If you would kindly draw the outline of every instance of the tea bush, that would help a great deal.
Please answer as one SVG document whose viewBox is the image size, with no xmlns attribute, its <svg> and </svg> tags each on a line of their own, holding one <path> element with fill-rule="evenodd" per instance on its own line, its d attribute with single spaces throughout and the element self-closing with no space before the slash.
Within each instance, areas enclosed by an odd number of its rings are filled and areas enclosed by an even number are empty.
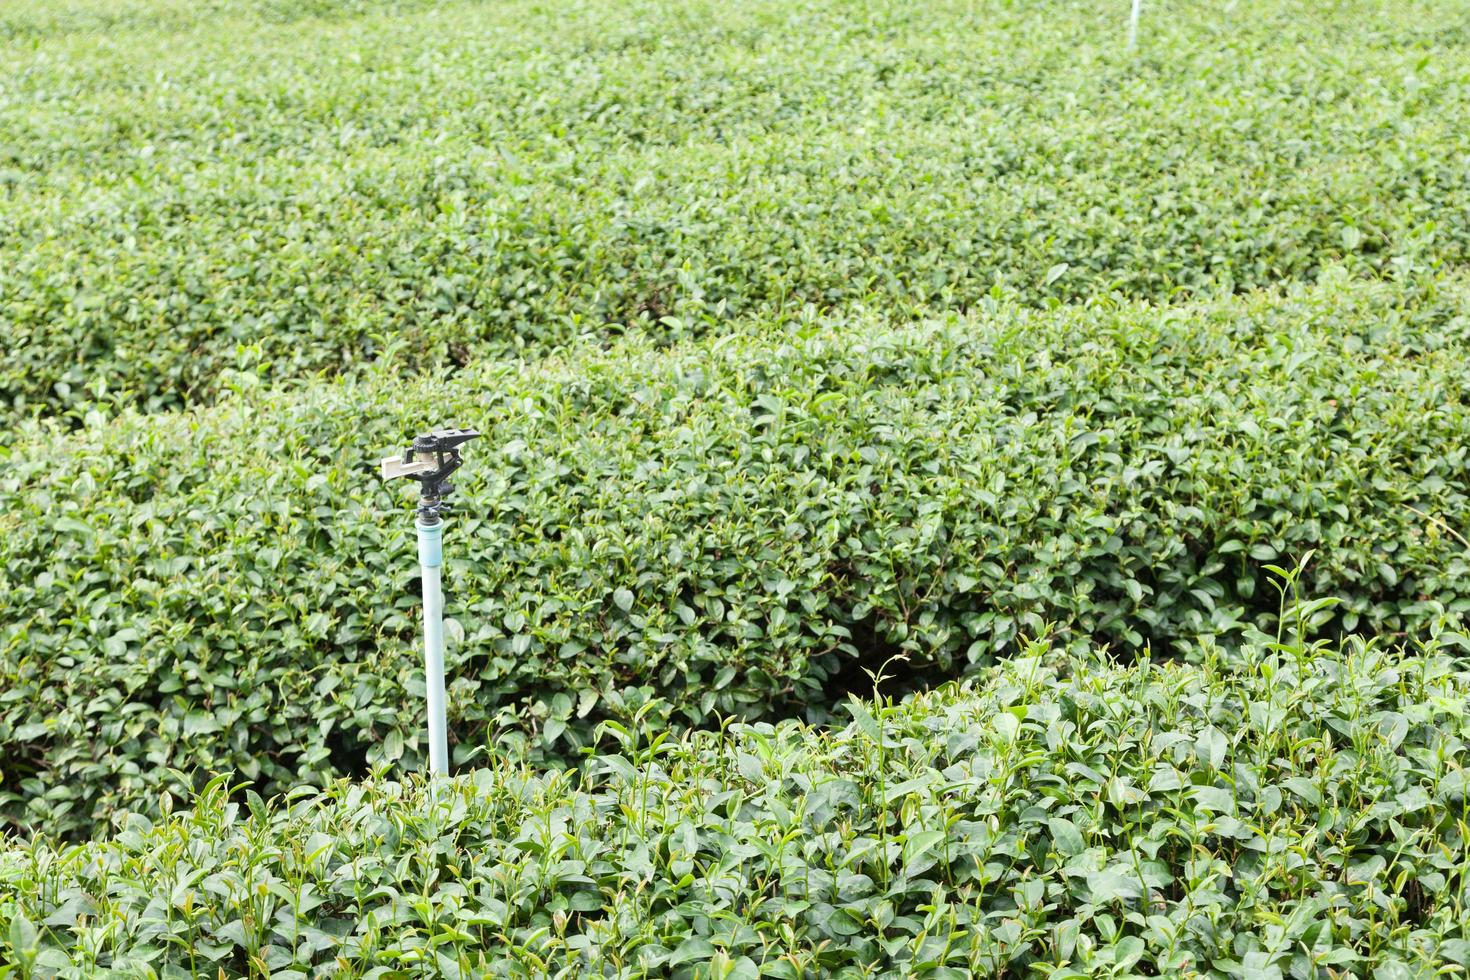
<svg viewBox="0 0 1470 980">
<path fill-rule="evenodd" d="M 1455 534 L 1470 526 L 1465 282 L 1363 285 L 1330 275 L 1322 286 L 1170 308 L 1107 302 L 1041 313 L 998 298 L 971 315 L 896 325 L 865 315 L 726 325 L 723 335 L 662 348 L 641 337 L 536 362 L 486 362 L 446 379 L 405 380 L 395 364 L 369 377 L 268 394 L 244 384 L 211 408 L 177 415 L 98 417 L 77 433 L 28 424 L 0 468 L 0 756 L 0 813 L 18 829 L 85 833 L 120 807 L 151 809 L 162 791 L 188 793 L 190 774 L 233 769 L 268 795 L 380 763 L 421 764 L 421 693 L 410 504 L 380 483 L 373 463 L 410 433 L 447 420 L 481 429 L 447 533 L 451 728 L 456 762 L 467 764 L 487 739 L 548 760 L 575 754 L 600 718 L 622 718 L 657 693 L 683 724 L 821 711 L 864 665 L 904 650 L 913 669 L 945 676 L 985 662 L 1053 622 L 1058 645 L 1189 653 L 1203 636 L 1234 643 L 1248 625 L 1270 626 L 1276 606 L 1262 569 L 1319 548 L 1306 584 L 1342 597 L 1325 629 L 1421 634 L 1427 622 L 1470 609 L 1470 558 Z"/>
<path fill-rule="evenodd" d="M 544 772 L 502 762 L 430 788 L 378 778 L 268 805 L 213 782 L 191 811 L 157 820 L 125 815 L 110 841 L 58 848 L 40 841 L 0 852 L 0 958 L 38 976 L 155 975 L 362 976 L 963 977 L 1434 977 L 1470 966 L 1470 849 L 1466 836 L 1467 668 L 1440 648 L 1392 652 L 1358 640 L 1338 646 L 1285 642 L 1255 638 L 1233 657 L 1207 656 L 1201 664 L 1121 664 L 1038 644 L 962 685 L 919 695 L 905 705 L 849 703 L 855 723 L 835 733 L 768 723 L 670 738 L 639 723 L 607 728 L 607 752 L 568 772 Z M 1293 622 L 1309 621 L 1323 602 L 1296 605 Z"/>
<path fill-rule="evenodd" d="M 704 331 L 737 317 L 866 302 L 897 319 L 920 307 L 971 308 L 998 282 L 1032 305 L 1110 292 L 1147 300 L 1313 279 L 1329 264 L 1398 278 L 1470 259 L 1469 90 L 1459 1 L 1296 3 L 1154 3 L 1139 53 L 1122 50 L 1123 17 L 1110 6 L 1077 2 L 746 2 L 414 3 L 11 0 L 0 18 L 0 416 L 63 412 L 117 399 L 156 409 L 211 399 L 232 370 L 278 379 L 352 370 L 402 345 L 423 369 L 520 349 L 541 350 L 616 323 Z"/>
</svg>

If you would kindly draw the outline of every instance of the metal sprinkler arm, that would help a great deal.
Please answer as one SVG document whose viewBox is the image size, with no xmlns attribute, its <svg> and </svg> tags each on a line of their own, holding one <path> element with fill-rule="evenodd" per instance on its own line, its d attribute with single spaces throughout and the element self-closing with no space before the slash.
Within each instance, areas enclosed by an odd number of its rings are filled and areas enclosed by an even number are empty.
<svg viewBox="0 0 1470 980">
<path fill-rule="evenodd" d="M 396 456 L 383 459 L 381 465 L 384 480 L 406 477 L 421 484 L 420 502 L 417 512 L 420 523 L 431 525 L 439 523 L 442 512 L 447 511 L 450 506 L 444 499 L 455 489 L 448 477 L 463 464 L 459 446 L 480 436 L 474 429 L 442 428 L 418 435 L 401 457 Z"/>
</svg>

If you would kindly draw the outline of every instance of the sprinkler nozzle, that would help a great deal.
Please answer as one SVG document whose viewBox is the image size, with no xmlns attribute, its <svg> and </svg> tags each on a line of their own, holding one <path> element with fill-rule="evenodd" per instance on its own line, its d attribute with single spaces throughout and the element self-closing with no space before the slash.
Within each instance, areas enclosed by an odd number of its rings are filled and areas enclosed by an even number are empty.
<svg viewBox="0 0 1470 980">
<path fill-rule="evenodd" d="M 420 483 L 420 501 L 417 513 L 420 523 L 430 526 L 439 523 L 441 514 L 451 506 L 443 499 L 455 489 L 447 478 L 462 465 L 463 460 L 459 447 L 480 435 L 472 429 L 446 427 L 418 435 L 403 455 L 384 458 L 381 463 L 383 479 L 408 478 Z"/>
</svg>

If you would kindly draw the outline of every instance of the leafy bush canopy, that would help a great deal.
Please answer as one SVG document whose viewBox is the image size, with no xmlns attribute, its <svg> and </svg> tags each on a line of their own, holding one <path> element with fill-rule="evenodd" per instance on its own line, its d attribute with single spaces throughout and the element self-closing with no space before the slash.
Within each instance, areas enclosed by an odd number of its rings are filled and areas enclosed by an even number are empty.
<svg viewBox="0 0 1470 980">
<path fill-rule="evenodd" d="M 118 399 L 167 408 L 216 396 L 228 370 L 279 379 L 351 370 L 402 346 L 423 366 L 457 365 L 492 350 L 542 349 L 615 323 L 658 322 L 677 333 L 744 316 L 867 301 L 898 318 L 919 307 L 971 308 L 998 282 L 1033 304 L 1110 292 L 1144 300 L 1313 279 L 1329 264 L 1395 277 L 1467 261 L 1467 88 L 1455 28 L 1465 17 L 1458 0 L 1397 4 L 1162 4 L 1138 57 L 1121 51 L 1118 12 L 1098 3 L 906 3 L 509 3 L 223 2 L 10 0 L 0 21 L 0 326 L 0 414 L 54 413 Z"/>
<path fill-rule="evenodd" d="M 1139 48 L 1123 49 L 1123 10 L 1075 1 L 508 0 L 6 0 L 0 17 L 0 979 L 111 976 L 1093 977 L 1406 978 L 1470 971 L 1465 753 L 1470 607 L 1470 155 L 1467 12 L 1460 0 L 1189 3 L 1151 0 Z M 450 735 L 456 776 L 424 785 L 420 607 L 409 504 L 375 467 L 412 433 L 446 422 L 479 428 L 446 537 Z"/>
<path fill-rule="evenodd" d="M 1294 637 L 1281 644 L 1257 638 L 1236 655 L 1201 663 L 1123 665 L 1038 644 L 962 685 L 920 694 L 904 705 L 850 703 L 854 724 L 827 734 L 786 723 L 680 736 L 609 724 L 611 751 L 565 773 L 500 764 L 428 789 L 415 782 L 342 783 L 269 809 L 251 794 L 246 807 L 213 782 L 192 812 L 156 821 L 129 814 L 112 840 L 66 848 L 38 844 L 0 857 L 0 952 L 7 961 L 78 977 L 102 970 L 309 976 L 610 976 L 727 977 L 1216 976 L 1220 977 L 1421 976 L 1470 960 L 1466 824 L 1467 670 L 1439 649 L 1394 653 L 1363 642 L 1309 646 Z M 1298 605 L 1298 623 L 1322 602 Z"/>
<path fill-rule="evenodd" d="M 71 434 L 29 427 L 0 470 L 0 668 L 0 742 L 5 760 L 0 809 L 14 825 L 58 833 L 86 830 L 120 806 L 148 808 L 185 773 L 234 770 L 268 794 L 387 761 L 416 767 L 422 755 L 410 508 L 381 485 L 371 463 L 407 433 L 447 419 L 482 429 L 447 536 L 452 732 L 463 764 L 490 738 L 552 759 L 576 752 L 599 719 L 623 717 L 656 694 L 686 723 L 821 710 L 863 664 L 905 650 L 913 668 L 955 673 L 1055 624 L 1057 644 L 1186 653 L 1204 636 L 1228 641 L 1277 611 L 1263 568 L 1321 549 L 1307 574 L 1312 592 L 1342 596 L 1325 628 L 1418 633 L 1438 616 L 1470 608 L 1466 550 L 1450 534 L 1469 525 L 1464 283 L 1424 281 L 1414 290 L 1330 278 L 1323 286 L 1170 308 L 1106 303 L 1039 313 L 997 299 L 973 315 L 894 325 L 867 316 L 729 325 L 724 336 L 659 348 L 641 339 L 537 362 L 486 362 L 443 380 L 403 381 L 395 370 L 287 394 L 242 390 L 204 411 L 149 417 L 129 413 Z"/>
</svg>

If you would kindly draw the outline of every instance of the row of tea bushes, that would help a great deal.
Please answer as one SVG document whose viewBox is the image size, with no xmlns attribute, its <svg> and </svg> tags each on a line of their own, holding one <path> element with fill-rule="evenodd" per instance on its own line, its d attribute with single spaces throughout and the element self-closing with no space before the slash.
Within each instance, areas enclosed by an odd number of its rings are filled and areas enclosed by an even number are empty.
<svg viewBox="0 0 1470 980">
<path fill-rule="evenodd" d="M 1312 6 L 1275 0 L 1155 6 L 1140 53 L 1121 50 L 1119 12 L 1102 4 L 977 2 L 650 2 L 384 4 L 313 2 L 326 17 L 278 25 L 266 0 L 181 11 L 159 2 L 156 25 L 135 2 L 106 12 L 79 1 L 0 14 L 0 163 L 0 416 L 78 410 L 119 399 L 155 409 L 212 399 L 229 370 L 276 379 L 351 370 L 404 346 L 422 367 L 442 367 L 521 347 L 536 351 L 613 324 L 660 323 L 675 334 L 716 328 L 726 317 L 865 302 L 898 319 L 919 308 L 968 308 L 1001 282 L 1034 306 L 1108 291 L 1146 300 L 1316 278 L 1327 263 L 1397 277 L 1470 259 L 1466 57 L 1450 25 L 1464 18 L 1459 0 L 1420 0 L 1412 12 L 1366 0 Z M 56 29 L 71 14 L 85 30 Z"/>
<path fill-rule="evenodd" d="M 1041 644 L 963 684 L 919 695 L 903 705 L 850 702 L 854 724 L 830 734 L 783 722 L 668 738 L 639 723 L 605 729 L 604 751 L 573 771 L 545 772 L 503 762 L 431 787 L 377 778 L 266 803 L 217 779 L 189 811 L 157 820 L 127 814 L 110 840 L 60 848 L 39 841 L 0 850 L 0 959 L 35 977 L 247 975 L 289 977 L 622 977 L 719 978 L 1039 976 L 1059 980 L 1088 977 L 1433 977 L 1470 966 L 1470 847 L 1466 838 L 1467 666 L 1440 649 L 1392 652 L 1357 641 L 1338 647 L 1288 640 L 1193 664 L 1114 664 L 1104 655 L 1067 655 Z"/>
<path fill-rule="evenodd" d="M 20 50 L 50 42 L 83 38 L 86 43 L 103 36 L 115 40 L 133 31 L 148 34 L 174 34 L 199 31 L 218 32 L 269 29 L 272 25 L 309 23 L 370 14 L 395 14 L 436 7 L 443 8 L 465 0 L 10 0 L 0 12 L 0 42 L 12 42 Z"/>
<path fill-rule="evenodd" d="M 124 414 L 71 433 L 28 424 L 0 463 L 0 814 L 17 829 L 84 833 L 119 807 L 156 808 L 161 791 L 188 792 L 190 774 L 233 769 L 268 794 L 386 762 L 417 768 L 423 756 L 417 584 L 408 493 L 379 482 L 374 462 L 418 430 L 447 422 L 480 428 L 462 476 L 461 509 L 446 531 L 451 730 L 459 765 L 489 738 L 539 757 L 574 755 L 599 719 L 623 717 L 656 693 L 683 723 L 822 710 L 867 665 L 904 650 L 913 670 L 946 676 L 1005 653 L 1054 622 L 1060 646 L 1188 652 L 1203 635 L 1231 643 L 1249 623 L 1269 628 L 1279 603 L 1263 569 L 1319 552 L 1305 573 L 1312 592 L 1342 596 L 1326 629 L 1418 634 L 1437 617 L 1470 609 L 1470 475 L 1465 283 L 1371 286 L 1331 277 L 1322 287 L 1173 308 L 1107 303 L 1040 313 L 997 300 L 972 315 L 901 325 L 862 316 L 728 325 L 724 336 L 664 347 L 636 338 L 535 363 L 489 362 L 450 377 L 407 381 L 397 364 L 374 376 L 273 393 L 244 389 L 209 408 L 176 415 Z"/>
</svg>

